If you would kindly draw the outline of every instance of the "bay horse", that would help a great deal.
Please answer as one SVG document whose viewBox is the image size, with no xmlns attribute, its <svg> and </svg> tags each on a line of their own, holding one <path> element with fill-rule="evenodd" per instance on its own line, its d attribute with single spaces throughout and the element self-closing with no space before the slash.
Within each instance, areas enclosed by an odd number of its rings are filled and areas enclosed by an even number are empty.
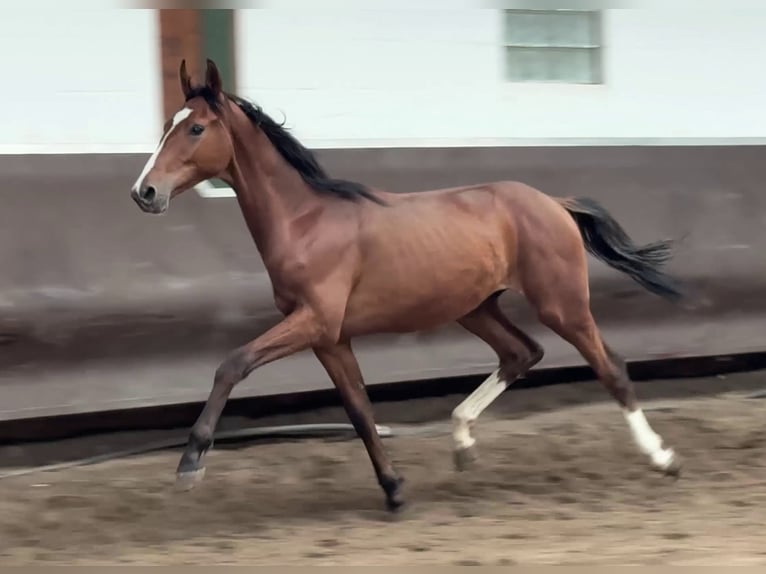
<svg viewBox="0 0 766 574">
<path fill-rule="evenodd" d="M 216 370 L 209 398 L 192 429 L 176 472 L 179 486 L 189 488 L 204 475 L 204 455 L 211 446 L 220 415 L 234 386 L 262 365 L 311 348 L 337 389 L 349 417 L 366 448 L 390 511 L 403 505 L 402 477 L 395 469 L 376 430 L 373 412 L 351 344 L 352 338 L 373 333 L 405 333 L 440 327 L 454 321 L 489 345 L 498 356 L 498 368 L 452 412 L 455 466 L 461 471 L 475 460 L 475 441 L 470 430 L 480 414 L 514 381 L 543 359 L 543 348 L 502 313 L 497 299 L 506 289 L 522 293 L 535 310 L 540 321 L 579 350 L 621 408 L 636 445 L 654 469 L 675 476 L 682 467 L 678 457 L 652 429 L 638 403 L 622 358 L 603 341 L 590 309 L 586 251 L 629 276 L 651 292 L 676 302 L 684 296 L 676 281 L 660 269 L 669 258 L 671 244 L 665 240 L 638 247 L 604 208 L 588 198 L 555 198 L 520 182 L 504 181 L 409 193 L 391 193 L 329 176 L 308 149 L 257 106 L 224 90 L 216 65 L 208 59 L 204 84 L 193 85 L 183 60 L 180 66 L 180 82 L 185 104 L 164 127 L 163 137 L 130 191 L 142 212 L 164 214 L 175 196 L 205 180 L 218 177 L 232 186 L 246 223 L 272 282 L 275 305 L 284 317 L 277 325 L 229 354 Z"/>
</svg>

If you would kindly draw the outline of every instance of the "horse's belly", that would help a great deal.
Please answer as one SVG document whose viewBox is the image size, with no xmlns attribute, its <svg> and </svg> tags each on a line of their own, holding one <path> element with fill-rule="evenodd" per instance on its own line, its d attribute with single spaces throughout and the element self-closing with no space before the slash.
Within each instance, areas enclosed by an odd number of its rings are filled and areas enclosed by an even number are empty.
<svg viewBox="0 0 766 574">
<path fill-rule="evenodd" d="M 361 280 L 348 301 L 343 329 L 345 336 L 351 336 L 376 332 L 409 332 L 434 328 L 456 320 L 473 310 L 494 292 L 507 287 L 507 274 L 505 270 L 488 266 L 460 266 L 451 273 L 439 268 L 427 269 L 381 270 Z"/>
<path fill-rule="evenodd" d="M 515 246 L 504 217 L 493 211 L 491 200 L 481 211 L 474 205 L 472 214 L 466 201 L 446 203 L 423 202 L 420 209 L 413 204 L 407 216 L 401 216 L 396 225 L 372 225 L 362 244 L 363 261 L 361 272 L 347 305 L 343 331 L 349 336 L 374 332 L 408 332 L 437 327 L 455 320 L 472 311 L 494 292 L 508 287 L 513 274 Z"/>
</svg>

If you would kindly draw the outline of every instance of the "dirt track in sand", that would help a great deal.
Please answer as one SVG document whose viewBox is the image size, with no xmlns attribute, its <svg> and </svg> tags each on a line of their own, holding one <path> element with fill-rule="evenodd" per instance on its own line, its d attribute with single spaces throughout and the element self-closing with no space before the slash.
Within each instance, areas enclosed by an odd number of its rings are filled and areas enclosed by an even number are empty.
<svg viewBox="0 0 766 574">
<path fill-rule="evenodd" d="M 385 439 L 391 454 L 407 480 L 408 508 L 396 518 L 386 513 L 364 449 L 357 440 L 284 442 L 211 451 L 205 483 L 190 493 L 176 493 L 172 487 L 178 452 L 164 452 L 91 466 L 0 480 L 0 563 L 287 564 L 460 564 L 579 563 L 766 564 L 766 430 L 764 401 L 742 398 L 737 391 L 766 386 L 764 372 L 717 380 L 643 383 L 637 388 L 646 405 L 663 406 L 648 399 L 665 397 L 668 410 L 650 410 L 647 415 L 655 428 L 685 459 L 685 474 L 678 482 L 648 471 L 643 458 L 633 447 L 621 414 L 595 382 L 508 392 L 483 416 L 477 429 L 481 454 L 479 466 L 469 473 L 456 473 L 451 466 L 450 438 L 445 435 Z M 91 452 L 145 437 L 99 437 L 31 447 L 0 449 L 4 467 L 22 460 Z M 443 421 L 460 396 L 376 406 L 380 423 Z M 260 422 L 346 421 L 341 411 L 329 408 L 321 412 Z M 702 394 L 720 390 L 734 394 L 715 396 Z"/>
</svg>

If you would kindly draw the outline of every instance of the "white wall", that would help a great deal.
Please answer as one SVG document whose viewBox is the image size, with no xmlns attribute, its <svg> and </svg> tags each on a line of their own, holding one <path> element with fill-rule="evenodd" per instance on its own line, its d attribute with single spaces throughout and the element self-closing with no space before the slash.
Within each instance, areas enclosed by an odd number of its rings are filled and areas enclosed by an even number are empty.
<svg viewBox="0 0 766 574">
<path fill-rule="evenodd" d="M 649 8 L 607 10 L 604 15 L 605 85 L 511 84 L 503 81 L 501 40 L 502 22 L 499 10 L 468 8 L 437 10 L 345 10 L 341 9 L 239 10 L 237 16 L 239 92 L 262 104 L 278 120 L 286 113 L 288 124 L 307 144 L 318 147 L 361 147 L 369 145 L 479 145 L 547 143 L 651 143 L 657 140 L 678 143 L 724 143 L 749 138 L 766 143 L 766 78 L 762 64 L 766 3 L 749 3 L 748 9 L 732 9 L 724 2 L 715 3 L 719 8 L 670 0 L 648 3 Z"/>
<path fill-rule="evenodd" d="M 0 53 L 2 57 L 2 99 L 0 105 L 0 154 L 38 153 L 129 152 L 148 152 L 155 147 L 162 128 L 160 70 L 157 17 L 154 10 L 84 10 L 68 9 L 63 2 L 58 8 L 48 7 L 41 19 L 38 9 L 7 2 L 0 13 Z"/>
</svg>

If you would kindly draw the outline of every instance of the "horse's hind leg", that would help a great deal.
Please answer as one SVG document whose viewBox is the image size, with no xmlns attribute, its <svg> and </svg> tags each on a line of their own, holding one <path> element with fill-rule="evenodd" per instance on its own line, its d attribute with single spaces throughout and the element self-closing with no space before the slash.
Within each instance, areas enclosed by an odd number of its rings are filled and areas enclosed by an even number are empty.
<svg viewBox="0 0 766 574">
<path fill-rule="evenodd" d="M 508 386 L 543 358 L 543 350 L 541 346 L 509 321 L 500 310 L 496 295 L 489 298 L 476 309 L 458 321 L 463 327 L 480 338 L 493 348 L 499 359 L 499 367 L 471 394 L 452 412 L 455 466 L 462 471 L 476 459 L 475 440 L 471 434 L 471 427 L 479 416 Z"/>
<path fill-rule="evenodd" d="M 542 322 L 578 349 L 594 370 L 600 381 L 621 407 L 636 445 L 648 457 L 653 468 L 669 475 L 680 474 L 681 464 L 673 450 L 664 446 L 662 438 L 652 429 L 638 404 L 633 386 L 622 358 L 605 344 L 590 311 L 586 272 L 573 268 L 557 277 L 546 276 L 545 285 L 529 293 L 528 297 L 537 310 Z"/>
</svg>

